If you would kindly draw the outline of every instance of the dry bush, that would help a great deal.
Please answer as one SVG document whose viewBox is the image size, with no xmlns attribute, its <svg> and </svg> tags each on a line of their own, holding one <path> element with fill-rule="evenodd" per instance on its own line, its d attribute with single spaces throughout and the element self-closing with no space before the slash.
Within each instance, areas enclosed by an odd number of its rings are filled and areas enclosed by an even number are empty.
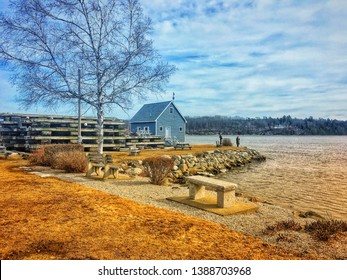
<svg viewBox="0 0 347 280">
<path fill-rule="evenodd" d="M 267 227 L 265 231 L 265 233 L 274 232 L 285 230 L 287 230 L 300 231 L 302 228 L 302 226 L 297 222 L 293 220 L 288 220 L 286 221 L 282 221 L 278 222 L 275 224 Z"/>
<path fill-rule="evenodd" d="M 37 148 L 34 152 L 30 154 L 29 158 L 29 162 L 34 165 L 46 165 L 44 154 L 44 148 L 42 147 Z"/>
<path fill-rule="evenodd" d="M 319 220 L 305 225 L 305 231 L 309 233 L 315 238 L 320 241 L 328 241 L 331 236 L 337 233 L 342 232 L 346 232 L 347 230 L 347 224 L 345 221 L 330 219 L 326 220 Z"/>
<path fill-rule="evenodd" d="M 222 145 L 225 146 L 233 146 L 232 142 L 230 138 L 223 138 Z"/>
<path fill-rule="evenodd" d="M 83 154 L 84 150 L 83 145 L 77 144 L 52 144 L 50 145 L 45 145 L 43 146 L 44 150 L 44 156 L 46 164 L 46 165 L 51 166 L 53 167 L 56 163 L 55 162 L 56 158 L 59 153 L 76 152 L 82 152 Z"/>
<path fill-rule="evenodd" d="M 73 173 L 78 173 L 85 172 L 87 163 L 86 161 L 86 157 L 84 153 L 85 152 L 77 151 L 67 151 L 65 152 L 60 152 L 55 156 L 53 168 L 62 169 L 68 172 Z"/>
<path fill-rule="evenodd" d="M 152 184 L 159 185 L 163 185 L 168 175 L 171 171 L 173 167 L 174 163 L 173 159 L 165 157 L 161 157 L 159 156 L 157 157 L 152 157 L 148 158 L 143 161 L 144 171 L 145 176 L 149 177 Z"/>
<path fill-rule="evenodd" d="M 32 153 L 29 159 L 32 164 L 48 166 L 55 168 L 63 169 L 69 172 L 84 172 L 86 166 L 86 162 L 85 157 L 83 145 L 75 144 L 52 144 L 48 145 L 42 145 L 36 150 Z"/>
</svg>

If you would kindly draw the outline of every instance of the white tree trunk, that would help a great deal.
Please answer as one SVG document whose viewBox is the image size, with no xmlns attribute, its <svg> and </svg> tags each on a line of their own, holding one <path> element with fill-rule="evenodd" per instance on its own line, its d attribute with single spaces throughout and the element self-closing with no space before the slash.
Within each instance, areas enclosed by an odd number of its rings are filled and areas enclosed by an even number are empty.
<svg viewBox="0 0 347 280">
<path fill-rule="evenodd" d="M 103 154 L 103 144 L 104 126 L 104 112 L 102 108 L 103 107 L 99 107 L 97 111 L 97 134 L 98 138 L 97 142 L 98 146 L 98 153 Z"/>
</svg>

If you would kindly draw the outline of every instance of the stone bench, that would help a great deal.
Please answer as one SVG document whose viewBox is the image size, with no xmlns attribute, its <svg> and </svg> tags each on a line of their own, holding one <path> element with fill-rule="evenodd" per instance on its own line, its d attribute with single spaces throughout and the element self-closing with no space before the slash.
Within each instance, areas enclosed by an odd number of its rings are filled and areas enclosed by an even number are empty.
<svg viewBox="0 0 347 280">
<path fill-rule="evenodd" d="M 119 174 L 119 170 L 122 168 L 119 166 L 113 165 L 113 161 L 112 156 L 113 155 L 107 154 L 105 156 L 104 165 L 105 163 L 104 172 L 103 178 L 106 179 L 111 175 L 116 179 L 118 179 Z"/>
<path fill-rule="evenodd" d="M 216 179 L 206 177 L 202 176 L 190 176 L 186 178 L 186 180 L 189 186 L 189 198 L 192 200 L 196 200 L 205 197 L 205 190 L 209 190 L 217 192 L 217 203 L 218 207 L 223 208 L 228 208 L 234 205 L 236 200 L 235 195 L 235 190 L 237 186 L 236 184 Z"/>
<path fill-rule="evenodd" d="M 140 154 L 141 153 L 141 149 L 137 148 L 139 147 L 133 146 L 129 148 L 129 156 L 135 156 Z"/>
<path fill-rule="evenodd" d="M 98 177 L 101 170 L 103 170 L 103 179 L 107 179 L 110 175 L 114 175 L 112 176 L 117 179 L 119 171 L 122 168 L 119 166 L 113 165 L 113 162 L 112 155 L 108 154 L 104 155 L 96 154 L 89 154 L 87 157 L 87 171 L 86 176 L 89 177 L 95 172 Z"/>
<path fill-rule="evenodd" d="M 94 173 L 96 173 L 96 175 L 99 175 L 99 173 L 104 166 L 104 159 L 102 155 L 100 154 L 91 154 L 87 155 L 87 169 L 86 176 L 89 177 Z"/>
<path fill-rule="evenodd" d="M 174 146 L 175 150 L 179 148 L 183 150 L 183 149 L 187 148 L 192 149 L 192 146 L 188 143 L 178 143 Z"/>
</svg>

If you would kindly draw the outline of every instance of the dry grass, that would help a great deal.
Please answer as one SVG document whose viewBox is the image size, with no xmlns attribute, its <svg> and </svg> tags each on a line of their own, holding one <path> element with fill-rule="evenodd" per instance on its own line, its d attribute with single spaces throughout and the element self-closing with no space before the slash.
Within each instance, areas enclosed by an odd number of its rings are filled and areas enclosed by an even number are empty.
<svg viewBox="0 0 347 280">
<path fill-rule="evenodd" d="M 308 233 L 314 238 L 318 241 L 326 242 L 327 241 L 334 236 L 338 234 L 347 232 L 347 224 L 345 221 L 332 219 L 323 219 L 315 221 L 304 224 L 306 226 L 302 226 L 297 222 L 293 220 L 282 221 L 278 222 L 273 225 L 267 226 L 265 230 L 264 229 L 264 234 L 274 234 L 280 231 L 299 231 L 303 230 Z"/>
<path fill-rule="evenodd" d="M 90 188 L 52 178 L 42 178 L 35 175 L 25 173 L 18 167 L 27 164 L 24 160 L 13 158 L 9 160 L 0 160 L 0 259 L 7 259 L 189 259 L 301 259 L 296 253 L 283 250 L 265 243 L 254 237 L 241 234 L 230 230 L 226 226 L 162 209 L 144 205 Z"/>
<path fill-rule="evenodd" d="M 332 237 L 337 234 L 347 232 L 347 223 L 344 221 L 332 219 L 329 219 L 325 220 L 319 220 L 305 225 L 305 231 L 309 233 L 315 238 L 320 241 L 327 241 Z"/>
<path fill-rule="evenodd" d="M 302 229 L 302 226 L 297 222 L 293 220 L 285 220 L 287 221 L 282 221 L 278 222 L 273 225 L 267 226 L 267 227 L 264 232 L 266 234 L 270 233 L 268 234 L 274 233 L 278 231 L 286 230 L 299 231 Z"/>
</svg>

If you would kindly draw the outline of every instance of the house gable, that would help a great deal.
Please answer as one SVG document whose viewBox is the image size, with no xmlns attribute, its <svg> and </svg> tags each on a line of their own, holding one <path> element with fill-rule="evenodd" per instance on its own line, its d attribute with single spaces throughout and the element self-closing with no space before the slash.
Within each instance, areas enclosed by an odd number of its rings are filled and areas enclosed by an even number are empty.
<svg viewBox="0 0 347 280">
<path fill-rule="evenodd" d="M 138 129 L 143 129 L 149 126 L 151 134 L 153 134 L 169 138 L 177 138 L 177 140 L 182 142 L 185 141 L 186 124 L 186 120 L 172 101 L 158 103 L 146 104 L 140 109 L 130 121 L 130 128 L 133 133 L 136 133 Z"/>
</svg>

